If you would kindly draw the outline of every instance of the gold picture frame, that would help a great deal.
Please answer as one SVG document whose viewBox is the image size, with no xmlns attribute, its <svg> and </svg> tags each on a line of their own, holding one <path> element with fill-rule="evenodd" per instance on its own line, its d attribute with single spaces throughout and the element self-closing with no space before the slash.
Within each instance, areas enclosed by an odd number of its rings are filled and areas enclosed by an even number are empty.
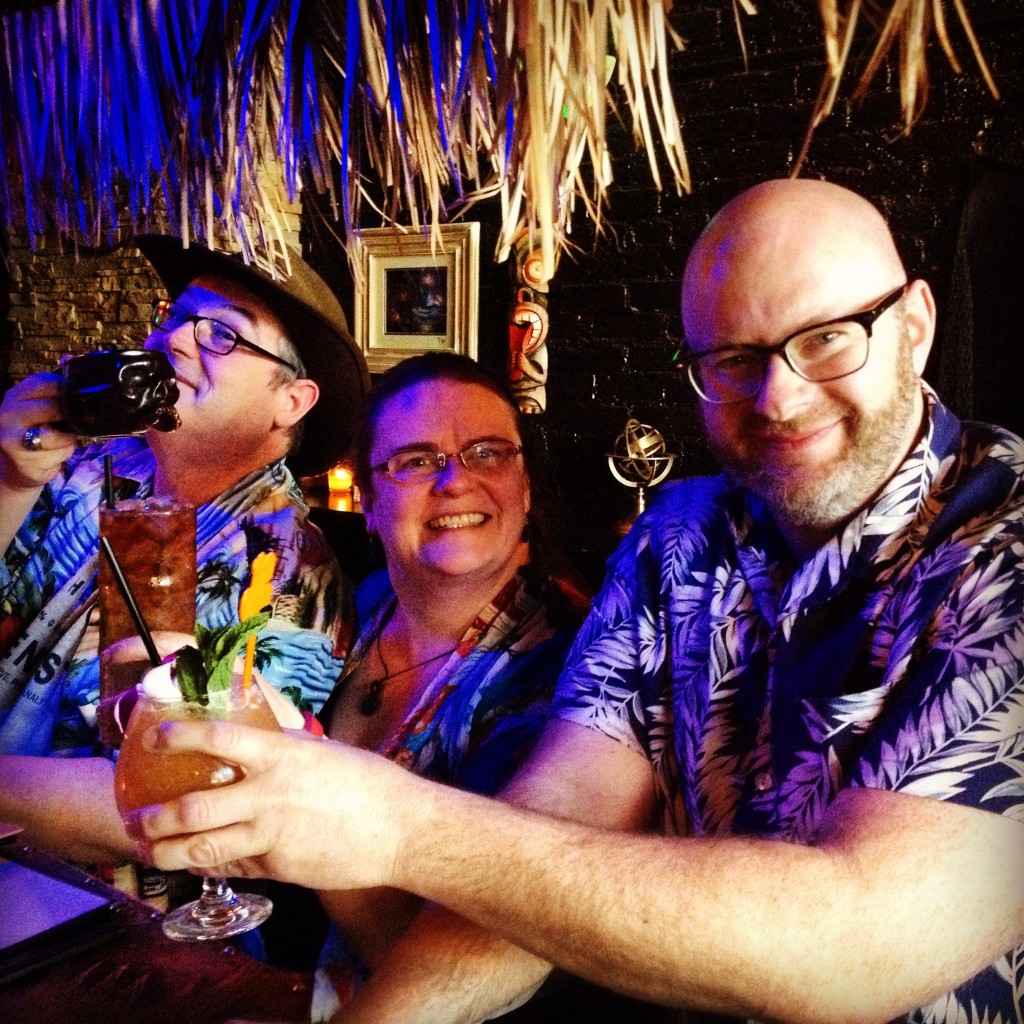
<svg viewBox="0 0 1024 1024">
<path fill-rule="evenodd" d="M 356 288 L 354 305 L 356 338 L 371 372 L 382 372 L 407 357 L 429 351 L 450 351 L 476 359 L 478 349 L 479 223 L 469 222 L 440 227 L 441 243 L 432 253 L 430 237 L 407 228 L 363 229 L 355 242 L 363 286 Z"/>
</svg>

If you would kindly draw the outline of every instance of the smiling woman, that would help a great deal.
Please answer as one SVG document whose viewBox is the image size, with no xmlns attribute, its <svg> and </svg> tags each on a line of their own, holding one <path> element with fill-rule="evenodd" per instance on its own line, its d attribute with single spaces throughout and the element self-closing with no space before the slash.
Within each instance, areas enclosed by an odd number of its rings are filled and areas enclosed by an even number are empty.
<svg viewBox="0 0 1024 1024">
<path fill-rule="evenodd" d="M 380 752 L 421 775 L 478 792 L 496 793 L 523 759 L 543 726 L 556 679 L 586 607 L 586 596 L 566 572 L 553 569 L 560 562 L 545 539 L 534 499 L 518 409 L 504 388 L 468 357 L 430 352 L 395 365 L 373 387 L 356 451 L 356 471 L 368 527 L 383 549 L 387 568 L 368 578 L 357 593 L 359 628 L 340 681 L 320 716 L 330 737 Z M 338 927 L 328 969 L 342 993 L 361 964 L 373 968 L 416 910 L 416 903 L 400 893 L 327 893 L 323 899 Z"/>
</svg>

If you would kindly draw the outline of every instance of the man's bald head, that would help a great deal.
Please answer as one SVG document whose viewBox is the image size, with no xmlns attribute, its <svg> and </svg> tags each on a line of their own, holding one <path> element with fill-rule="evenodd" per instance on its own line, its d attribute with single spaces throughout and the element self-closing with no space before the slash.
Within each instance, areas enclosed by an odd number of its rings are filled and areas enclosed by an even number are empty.
<svg viewBox="0 0 1024 1024">
<path fill-rule="evenodd" d="M 864 299 L 879 295 L 906 277 L 890 231 L 880 212 L 868 200 L 838 185 L 810 179 L 780 179 L 761 183 L 735 197 L 714 217 L 693 247 L 683 277 L 682 300 L 684 334 L 692 348 L 704 349 L 733 329 L 731 315 L 742 302 L 753 312 L 785 302 L 798 322 L 805 304 L 808 315 L 823 319 L 822 310 L 834 305 L 836 315 L 841 315 Z"/>
<path fill-rule="evenodd" d="M 924 400 L 919 381 L 934 334 L 934 303 L 926 281 L 908 281 L 886 221 L 871 203 L 847 189 L 817 180 L 778 180 L 758 184 L 731 201 L 708 225 L 691 252 L 683 278 L 683 316 L 686 346 L 712 380 L 747 373 L 741 387 L 712 398 L 697 384 L 707 439 L 726 471 L 764 501 L 795 553 L 810 552 L 858 512 L 886 482 L 915 442 L 923 419 Z M 865 336 L 855 354 L 861 365 L 809 376 L 794 366 L 792 344 L 831 345 L 834 333 L 855 344 L 858 330 Z M 857 319 L 877 310 L 868 325 Z"/>
</svg>

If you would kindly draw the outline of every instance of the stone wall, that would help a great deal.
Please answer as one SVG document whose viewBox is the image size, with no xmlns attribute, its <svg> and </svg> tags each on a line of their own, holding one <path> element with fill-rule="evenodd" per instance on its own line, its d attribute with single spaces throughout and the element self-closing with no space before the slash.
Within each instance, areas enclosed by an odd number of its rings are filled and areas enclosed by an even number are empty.
<svg viewBox="0 0 1024 1024">
<path fill-rule="evenodd" d="M 25 237 L 9 234 L 4 243 L 9 307 L 0 332 L 0 386 L 4 387 L 38 370 L 52 369 L 61 356 L 110 347 L 139 346 L 147 336 L 153 300 L 163 295 L 161 284 L 147 262 L 129 242 L 133 232 L 125 230 L 125 243 L 97 249 L 61 247 L 51 238 L 39 239 L 34 250 Z M 299 246 L 300 208 L 298 204 L 284 215 L 285 239 L 294 249 Z M 151 231 L 167 230 L 156 218 Z M 0 284 L 4 273 L 0 266 Z"/>
<path fill-rule="evenodd" d="M 10 343 L 7 373 L 15 381 L 41 369 L 52 369 L 62 355 L 112 347 L 139 346 L 148 332 L 146 325 L 159 282 L 135 249 L 115 252 L 58 252 L 44 245 L 33 251 L 24 239 L 8 239 L 7 257 L 10 270 L 10 306 L 6 327 Z"/>
</svg>

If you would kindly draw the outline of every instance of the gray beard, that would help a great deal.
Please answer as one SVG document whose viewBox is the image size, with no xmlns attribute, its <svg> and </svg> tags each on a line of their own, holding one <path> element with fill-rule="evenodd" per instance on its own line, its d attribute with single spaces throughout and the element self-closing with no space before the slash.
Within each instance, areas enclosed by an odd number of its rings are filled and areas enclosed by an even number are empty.
<svg viewBox="0 0 1024 1024">
<path fill-rule="evenodd" d="M 822 531 L 835 529 L 857 514 L 889 479 L 895 462 L 902 455 L 920 386 L 907 350 L 900 351 L 894 392 L 884 407 L 864 414 L 848 408 L 849 440 L 846 450 L 829 469 L 827 476 L 812 480 L 794 480 L 778 473 L 777 468 L 754 455 L 730 450 L 710 439 L 711 447 L 729 475 L 761 498 L 778 524 Z"/>
</svg>

